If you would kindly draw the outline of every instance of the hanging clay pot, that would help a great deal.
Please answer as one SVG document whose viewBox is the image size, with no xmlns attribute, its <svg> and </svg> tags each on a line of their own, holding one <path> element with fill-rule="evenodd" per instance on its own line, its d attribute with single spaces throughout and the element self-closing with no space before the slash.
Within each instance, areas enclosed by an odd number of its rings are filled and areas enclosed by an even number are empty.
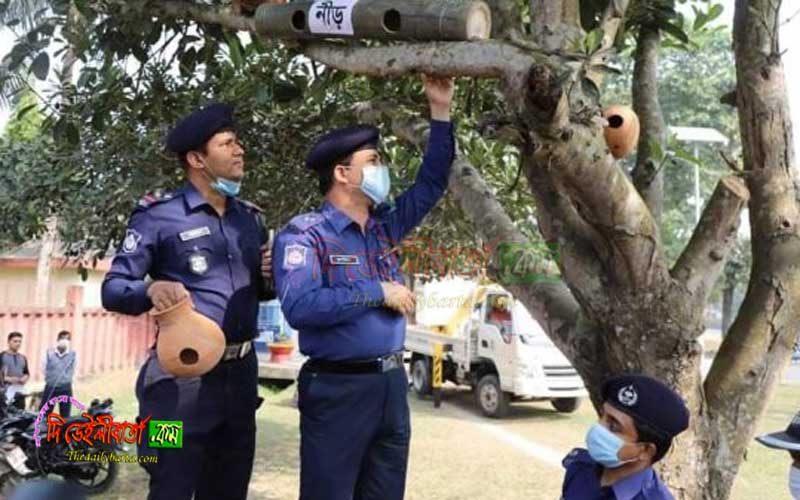
<svg viewBox="0 0 800 500">
<path fill-rule="evenodd" d="M 159 363 L 167 371 L 177 377 L 193 377 L 202 375 L 208 372 L 218 364 L 222 357 L 226 343 L 224 334 L 216 322 L 197 312 L 193 308 L 191 300 L 187 298 L 163 311 L 151 312 L 158 325 L 158 334 L 156 350 Z"/>
<path fill-rule="evenodd" d="M 628 106 L 617 105 L 613 105 L 603 109 L 603 116 L 610 123 L 604 130 L 604 134 L 605 140 L 613 156 L 618 159 L 627 156 L 636 146 L 638 141 L 640 129 L 638 117 L 634 111 Z"/>
</svg>

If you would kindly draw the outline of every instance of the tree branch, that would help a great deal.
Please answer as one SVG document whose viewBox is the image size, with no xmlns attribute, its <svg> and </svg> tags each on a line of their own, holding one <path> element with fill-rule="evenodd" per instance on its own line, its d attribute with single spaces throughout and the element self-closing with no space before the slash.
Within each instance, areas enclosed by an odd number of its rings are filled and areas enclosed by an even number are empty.
<svg viewBox="0 0 800 500">
<path fill-rule="evenodd" d="M 713 286 L 724 266 L 727 255 L 735 244 L 741 213 L 749 199 L 749 193 L 743 181 L 734 175 L 720 180 L 705 209 L 691 239 L 671 271 L 673 278 L 681 284 L 694 299 L 692 302 L 700 306 L 706 303 Z"/>
<path fill-rule="evenodd" d="M 602 139 L 599 124 L 583 127 L 571 127 L 568 138 L 556 144 L 546 144 L 534 153 L 537 164 L 550 164 L 552 174 L 563 187 L 558 190 L 567 195 L 580 216 L 601 238 L 592 238 L 596 252 L 602 260 L 605 275 L 615 283 L 639 289 L 661 282 L 669 277 L 661 247 L 659 231 L 647 207 L 630 181 L 610 155 Z"/>
<path fill-rule="evenodd" d="M 658 28 L 642 27 L 638 36 L 632 87 L 633 107 L 641 123 L 641 133 L 637 147 L 636 164 L 632 173 L 634 184 L 646 203 L 656 223 L 660 222 L 663 209 L 663 190 L 664 182 L 663 171 L 658 167 L 659 160 L 652 157 L 651 144 L 655 142 L 660 146 L 662 151 L 666 150 L 666 129 L 659 100 L 658 85 L 658 70 L 660 43 L 660 33 Z"/>
<path fill-rule="evenodd" d="M 521 49 L 506 43 L 494 41 L 485 42 L 439 42 L 420 44 L 400 44 L 391 46 L 371 47 L 349 45 L 327 42 L 315 42 L 304 45 L 304 53 L 309 57 L 330 67 L 356 74 L 381 77 L 394 77 L 423 72 L 431 75 L 450 76 L 467 76 L 489 78 L 508 78 L 515 74 L 524 72 L 534 62 L 532 56 Z"/>
<path fill-rule="evenodd" d="M 233 30 L 255 32 L 254 18 L 236 15 L 229 7 L 219 7 L 203 6 L 186 1 L 174 0 L 165 0 L 146 2 L 130 2 L 119 0 L 113 2 L 130 9 L 135 9 L 141 12 L 160 18 L 181 19 L 190 20 L 203 24 L 216 24 Z"/>
</svg>

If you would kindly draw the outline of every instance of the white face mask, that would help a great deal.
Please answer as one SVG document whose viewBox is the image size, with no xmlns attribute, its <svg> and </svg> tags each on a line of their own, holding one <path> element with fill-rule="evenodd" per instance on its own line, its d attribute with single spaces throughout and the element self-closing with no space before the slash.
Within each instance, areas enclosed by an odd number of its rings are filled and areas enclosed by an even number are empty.
<svg viewBox="0 0 800 500">
<path fill-rule="evenodd" d="M 799 469 L 793 465 L 790 467 L 789 480 L 789 489 L 794 500 L 800 500 L 800 469 Z"/>
<path fill-rule="evenodd" d="M 69 340 L 65 339 L 62 339 L 57 341 L 57 346 L 61 351 L 68 349 L 70 344 Z"/>
</svg>

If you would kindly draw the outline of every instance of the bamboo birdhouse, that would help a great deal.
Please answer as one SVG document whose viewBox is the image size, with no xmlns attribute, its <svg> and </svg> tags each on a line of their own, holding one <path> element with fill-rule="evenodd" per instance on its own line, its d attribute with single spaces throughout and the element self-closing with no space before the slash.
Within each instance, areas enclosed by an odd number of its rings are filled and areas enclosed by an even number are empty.
<svg viewBox="0 0 800 500">
<path fill-rule="evenodd" d="M 300 0 L 281 5 L 261 4 L 255 14 L 256 32 L 265 38 L 296 39 L 351 38 L 390 40 L 429 41 L 464 41 L 489 39 L 491 32 L 491 11 L 483 1 L 470 1 L 408 0 L 401 2 L 393 0 Z"/>
</svg>

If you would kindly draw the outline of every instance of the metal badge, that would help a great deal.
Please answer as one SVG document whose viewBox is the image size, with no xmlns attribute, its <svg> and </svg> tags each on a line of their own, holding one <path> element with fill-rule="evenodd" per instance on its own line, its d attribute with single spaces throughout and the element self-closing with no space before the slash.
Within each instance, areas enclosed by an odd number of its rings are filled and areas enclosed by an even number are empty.
<svg viewBox="0 0 800 500">
<path fill-rule="evenodd" d="M 332 265 L 359 265 L 359 260 L 358 256 L 354 255 L 329 255 L 329 263 Z"/>
<path fill-rule="evenodd" d="M 194 253 L 189 258 L 190 269 L 194 274 L 202 275 L 206 273 L 209 267 L 207 259 L 204 255 L 198 253 Z"/>
</svg>

